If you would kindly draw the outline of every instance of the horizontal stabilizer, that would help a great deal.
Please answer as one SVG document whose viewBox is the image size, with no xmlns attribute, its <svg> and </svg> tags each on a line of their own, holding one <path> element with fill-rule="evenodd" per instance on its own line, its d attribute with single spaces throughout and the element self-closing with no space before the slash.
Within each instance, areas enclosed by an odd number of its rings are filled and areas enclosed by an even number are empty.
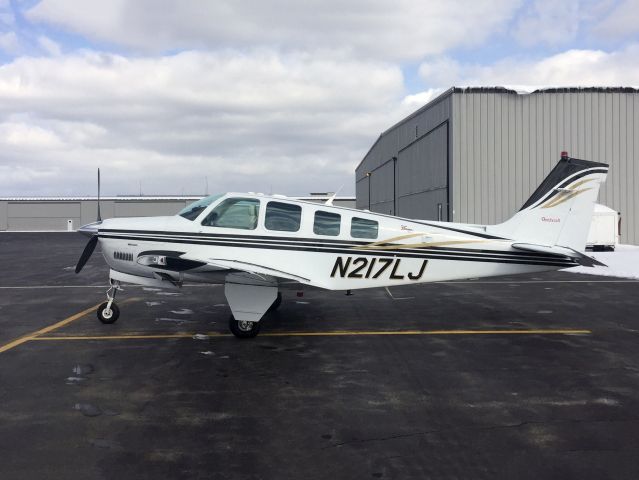
<svg viewBox="0 0 639 480">
<path fill-rule="evenodd" d="M 528 251 L 538 253 L 550 254 L 560 256 L 566 256 L 572 258 L 581 265 L 589 267 L 600 266 L 608 266 L 594 258 L 570 248 L 557 246 L 552 246 L 524 243 L 513 243 L 512 247 L 518 250 Z"/>
</svg>

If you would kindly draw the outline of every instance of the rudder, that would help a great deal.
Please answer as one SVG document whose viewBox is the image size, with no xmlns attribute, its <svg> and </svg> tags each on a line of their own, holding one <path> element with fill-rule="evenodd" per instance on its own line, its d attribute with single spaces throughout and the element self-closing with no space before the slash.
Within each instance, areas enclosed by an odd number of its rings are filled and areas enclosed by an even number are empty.
<svg viewBox="0 0 639 480">
<path fill-rule="evenodd" d="M 566 247 L 579 251 L 584 251 L 595 204 L 601 184 L 605 181 L 609 166 L 603 163 L 573 158 L 563 152 L 560 160 L 518 212 L 504 223 L 487 227 L 488 232 L 509 238 L 541 245 Z"/>
</svg>

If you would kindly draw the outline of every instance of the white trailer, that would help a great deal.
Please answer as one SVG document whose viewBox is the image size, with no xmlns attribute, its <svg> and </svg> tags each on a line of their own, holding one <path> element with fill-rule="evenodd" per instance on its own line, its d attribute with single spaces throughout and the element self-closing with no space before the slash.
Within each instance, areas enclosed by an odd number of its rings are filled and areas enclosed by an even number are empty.
<svg viewBox="0 0 639 480">
<path fill-rule="evenodd" d="M 592 221 L 589 232 L 586 247 L 595 250 L 603 250 L 607 249 L 614 250 L 619 241 L 620 214 L 614 210 L 601 204 L 595 204 Z"/>
</svg>

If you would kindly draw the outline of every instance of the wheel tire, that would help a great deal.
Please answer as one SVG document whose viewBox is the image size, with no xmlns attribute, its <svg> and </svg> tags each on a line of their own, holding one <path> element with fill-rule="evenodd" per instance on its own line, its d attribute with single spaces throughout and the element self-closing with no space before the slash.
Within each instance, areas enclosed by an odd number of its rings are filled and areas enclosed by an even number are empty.
<svg viewBox="0 0 639 480">
<path fill-rule="evenodd" d="M 276 311 L 281 304 L 282 302 L 282 296 L 281 292 L 278 292 L 277 296 L 272 305 L 269 307 L 268 312 Z"/>
<path fill-rule="evenodd" d="M 113 324 L 118 320 L 120 313 L 118 306 L 113 302 L 112 302 L 110 311 L 107 311 L 108 302 L 103 302 L 99 307 L 97 311 L 97 316 L 100 321 L 104 324 Z"/>
<path fill-rule="evenodd" d="M 249 338 L 253 338 L 257 336 L 260 330 L 260 322 L 255 322 L 237 321 L 232 314 L 229 320 L 229 328 L 232 333 L 238 338 L 244 339 Z"/>
</svg>

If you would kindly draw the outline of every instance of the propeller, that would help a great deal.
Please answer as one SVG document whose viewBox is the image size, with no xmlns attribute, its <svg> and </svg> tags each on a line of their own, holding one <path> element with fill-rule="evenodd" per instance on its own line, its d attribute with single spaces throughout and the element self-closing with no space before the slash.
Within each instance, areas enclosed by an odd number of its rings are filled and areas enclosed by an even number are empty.
<svg viewBox="0 0 639 480">
<path fill-rule="evenodd" d="M 100 222 L 102 221 L 101 217 L 100 208 L 100 170 L 98 167 L 98 179 L 97 177 L 98 182 L 97 209 L 97 221 Z"/>
<path fill-rule="evenodd" d="M 79 259 L 75 268 L 75 274 L 79 273 L 85 265 L 93 253 L 98 242 L 98 227 L 102 221 L 100 210 L 100 170 L 98 167 L 98 186 L 97 209 L 97 218 L 96 222 L 82 227 L 78 230 L 81 233 L 92 236 L 86 245 Z"/>
<path fill-rule="evenodd" d="M 98 236 L 96 235 L 91 237 L 89 241 L 85 247 L 81 255 L 75 268 L 75 272 L 76 274 L 80 272 L 91 256 L 98 242 Z"/>
</svg>

